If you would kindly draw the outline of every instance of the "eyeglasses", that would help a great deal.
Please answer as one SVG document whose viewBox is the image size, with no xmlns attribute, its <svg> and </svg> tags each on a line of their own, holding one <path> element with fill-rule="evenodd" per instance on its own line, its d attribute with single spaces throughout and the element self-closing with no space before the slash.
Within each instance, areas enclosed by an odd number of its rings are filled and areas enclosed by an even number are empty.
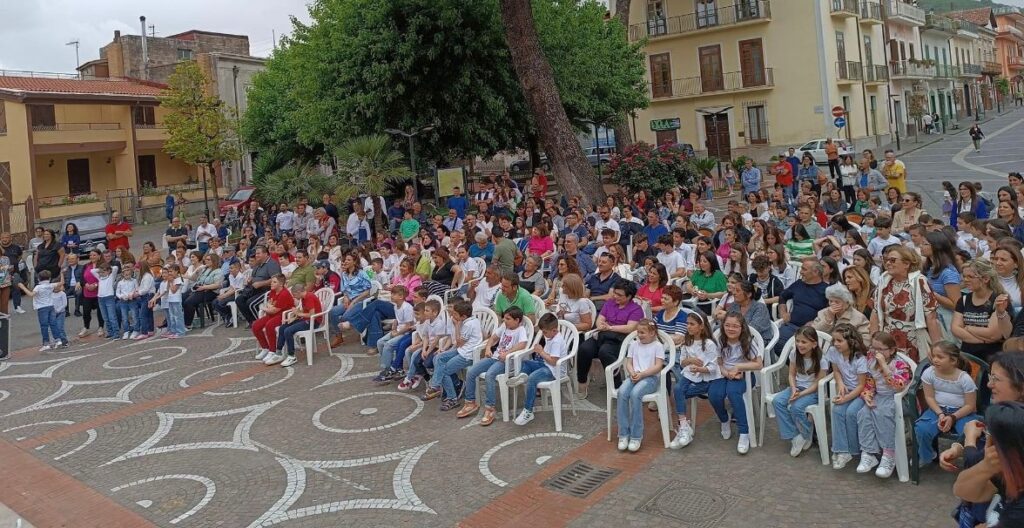
<svg viewBox="0 0 1024 528">
<path fill-rule="evenodd" d="M 901 259 L 894 257 L 888 257 L 890 258 L 886 258 L 885 261 L 887 263 L 896 263 L 897 261 L 901 261 Z"/>
</svg>

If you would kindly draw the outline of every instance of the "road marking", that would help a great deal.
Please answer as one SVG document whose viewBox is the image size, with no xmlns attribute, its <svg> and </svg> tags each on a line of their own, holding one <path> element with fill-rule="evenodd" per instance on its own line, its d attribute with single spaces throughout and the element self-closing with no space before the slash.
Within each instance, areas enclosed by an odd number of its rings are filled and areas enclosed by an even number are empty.
<svg viewBox="0 0 1024 528">
<path fill-rule="evenodd" d="M 959 152 L 952 157 L 952 162 L 968 170 L 980 173 L 1001 177 L 1005 177 L 1005 174 L 968 162 L 964 159 L 968 153 L 974 151 L 973 145 L 967 145 Z M 1024 118 L 1017 120 L 993 133 L 986 135 L 987 139 L 992 139 L 1024 122 Z"/>
</svg>

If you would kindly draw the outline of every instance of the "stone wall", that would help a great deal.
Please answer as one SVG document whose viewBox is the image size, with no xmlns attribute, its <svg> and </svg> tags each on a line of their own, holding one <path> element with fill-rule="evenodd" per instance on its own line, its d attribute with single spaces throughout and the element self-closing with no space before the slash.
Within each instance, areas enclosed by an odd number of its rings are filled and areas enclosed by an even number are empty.
<svg viewBox="0 0 1024 528">
<path fill-rule="evenodd" d="M 226 53 L 242 55 L 249 55 L 249 37 L 198 33 L 187 34 L 188 39 L 153 37 L 147 38 L 147 50 L 149 58 L 150 72 L 149 80 L 166 83 L 176 64 L 183 60 L 178 50 L 190 50 L 194 59 L 201 53 Z M 143 78 L 142 38 L 137 35 L 121 35 L 117 40 L 101 49 L 100 55 L 109 59 L 111 76 L 121 76 L 137 78 Z M 123 63 L 123 68 L 114 67 Z"/>
</svg>

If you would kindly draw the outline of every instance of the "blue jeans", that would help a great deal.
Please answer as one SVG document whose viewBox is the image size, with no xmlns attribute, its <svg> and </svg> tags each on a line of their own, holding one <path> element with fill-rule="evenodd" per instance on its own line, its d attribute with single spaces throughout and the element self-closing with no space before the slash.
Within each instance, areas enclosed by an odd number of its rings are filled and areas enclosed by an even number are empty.
<svg viewBox="0 0 1024 528">
<path fill-rule="evenodd" d="M 491 357 L 481 359 L 477 364 L 473 365 L 468 372 L 465 386 L 464 397 L 467 402 L 476 401 L 476 387 L 477 381 L 480 375 L 486 373 L 485 380 L 486 395 L 485 396 L 485 405 L 489 407 L 495 407 L 497 398 L 497 382 L 496 377 L 501 374 L 505 373 L 505 362 L 501 361 L 496 358 Z"/>
<path fill-rule="evenodd" d="M 435 360 L 435 365 L 434 372 L 430 381 L 430 386 L 434 388 L 441 387 L 444 391 L 444 398 L 449 399 L 454 399 L 458 397 L 456 389 L 456 383 L 458 379 L 458 373 L 465 368 L 472 365 L 472 359 L 467 359 L 461 356 L 456 349 L 453 349 L 442 353 Z"/>
<path fill-rule="evenodd" d="M 185 334 L 186 330 L 184 322 L 184 314 L 182 302 L 167 302 L 167 327 L 169 332 L 174 334 L 181 335 Z"/>
<path fill-rule="evenodd" d="M 148 303 L 152 298 L 154 294 L 144 294 L 132 301 L 132 307 L 135 319 L 136 329 L 139 333 L 152 333 L 154 329 L 153 310 L 148 307 Z"/>
<path fill-rule="evenodd" d="M 435 365 L 435 361 L 438 357 L 438 353 L 434 353 L 429 357 L 424 359 L 422 355 L 422 350 L 413 353 L 410 359 L 410 366 L 405 378 L 411 382 L 416 375 L 425 377 L 428 373 L 428 369 L 434 369 Z"/>
<path fill-rule="evenodd" d="M 865 404 L 863 398 L 858 397 L 846 403 L 833 405 L 832 410 L 832 428 L 833 444 L 832 449 L 833 453 L 844 453 L 856 456 L 860 454 L 860 445 L 858 435 L 857 416 L 859 411 Z"/>
<path fill-rule="evenodd" d="M 340 304 L 332 308 L 329 313 L 329 322 L 330 328 L 337 331 L 341 322 L 348 322 L 361 333 L 363 329 L 359 327 L 355 320 L 360 319 L 359 316 L 363 309 L 363 302 L 350 303 L 348 309 Z"/>
<path fill-rule="evenodd" d="M 407 350 L 412 343 L 412 333 L 407 333 L 397 340 L 395 347 L 395 351 L 391 366 L 394 370 L 401 370 L 406 362 Z"/>
<path fill-rule="evenodd" d="M 366 331 L 365 341 L 368 346 L 376 346 L 377 341 L 385 334 L 383 328 L 382 321 L 395 318 L 394 304 L 388 301 L 378 299 L 371 302 L 357 314 L 352 317 L 349 321 L 356 330 L 360 332 Z"/>
<path fill-rule="evenodd" d="M 279 353 L 284 350 L 286 344 L 289 356 L 295 356 L 295 351 L 294 338 L 295 334 L 302 331 L 309 330 L 309 319 L 298 319 L 290 323 L 283 325 L 278 328 L 277 335 L 276 351 Z"/>
<path fill-rule="evenodd" d="M 122 300 L 118 299 L 116 303 L 117 310 L 120 318 L 120 327 L 119 331 L 122 333 L 130 333 L 137 330 L 140 325 L 138 323 L 138 319 L 135 320 L 134 328 L 133 329 L 132 316 L 133 301 L 127 300 Z"/>
<path fill-rule="evenodd" d="M 631 378 L 626 377 L 618 389 L 617 401 L 618 437 L 633 440 L 642 440 L 644 424 L 643 405 L 643 397 L 656 392 L 658 388 L 659 376 L 648 376 L 634 383 Z"/>
<path fill-rule="evenodd" d="M 813 432 L 813 423 L 806 413 L 807 407 L 818 403 L 817 392 L 799 397 L 790 404 L 789 399 L 793 391 L 791 387 L 788 387 L 775 396 L 772 404 L 774 408 L 781 438 L 789 441 L 799 434 L 806 440 L 810 438 Z"/>
<path fill-rule="evenodd" d="M 527 360 L 522 363 L 521 368 L 521 373 L 528 375 L 525 392 L 524 410 L 532 412 L 536 398 L 537 387 L 541 382 L 552 381 L 555 379 L 551 371 L 546 364 L 541 360 Z"/>
<path fill-rule="evenodd" d="M 934 440 L 939 434 L 938 422 L 940 418 L 930 409 L 926 409 L 914 424 L 917 441 L 917 446 L 920 463 L 925 464 L 932 462 L 937 455 L 933 446 Z M 962 435 L 964 427 L 971 421 L 979 419 L 979 415 L 971 414 L 958 419 L 953 428 L 958 436 Z M 943 412 L 951 416 L 958 408 L 946 407 L 942 407 Z"/>
<path fill-rule="evenodd" d="M 119 327 L 118 316 L 115 296 L 107 296 L 105 297 L 98 297 L 98 301 L 101 313 L 104 319 L 106 335 L 108 337 L 116 337 Z"/>
<path fill-rule="evenodd" d="M 675 405 L 676 413 L 681 416 L 685 415 L 687 411 L 687 400 L 690 398 L 707 394 L 710 386 L 710 382 L 694 382 L 686 378 L 682 374 L 682 367 L 677 364 L 673 369 L 677 381 L 673 387 L 673 397 Z"/>
<path fill-rule="evenodd" d="M 67 338 L 64 332 L 64 316 L 63 312 L 58 314 L 52 306 L 37 308 L 37 317 L 43 346 L 49 344 L 51 335 L 54 341 L 67 342 Z"/>
<path fill-rule="evenodd" d="M 721 423 L 728 423 L 730 418 L 725 406 L 726 397 L 731 404 L 733 416 L 736 419 L 738 434 L 749 434 L 745 403 L 743 399 L 746 389 L 746 384 L 743 378 L 736 380 L 721 378 L 709 382 L 709 401 Z"/>
<path fill-rule="evenodd" d="M 379 365 L 381 369 L 389 368 L 394 361 L 395 353 L 397 346 L 405 335 L 395 335 L 388 333 L 378 340 L 375 345 L 379 354 Z"/>
</svg>

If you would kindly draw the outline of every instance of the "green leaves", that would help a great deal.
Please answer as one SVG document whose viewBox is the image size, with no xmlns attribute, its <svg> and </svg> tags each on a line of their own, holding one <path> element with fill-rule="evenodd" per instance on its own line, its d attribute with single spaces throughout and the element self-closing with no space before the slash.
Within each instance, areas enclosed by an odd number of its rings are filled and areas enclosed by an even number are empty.
<svg viewBox="0 0 1024 528">
<path fill-rule="evenodd" d="M 161 105 L 169 111 L 163 120 L 169 134 L 164 146 L 164 151 L 192 165 L 210 165 L 216 161 L 235 159 L 238 155 L 237 134 L 231 121 L 225 113 L 220 100 L 206 92 L 209 80 L 196 62 L 188 61 L 178 65 L 168 81 L 168 88 L 160 98 Z"/>
<path fill-rule="evenodd" d="M 334 151 L 338 166 L 336 173 L 339 179 L 334 190 L 337 201 L 342 202 L 361 193 L 365 193 L 372 196 L 380 196 L 387 192 L 389 186 L 410 180 L 413 176 L 401 154 L 391 148 L 391 139 L 387 136 L 378 134 L 353 138 Z"/>
<path fill-rule="evenodd" d="M 610 163 L 609 168 L 612 181 L 631 192 L 645 190 L 649 195 L 660 196 L 668 190 L 678 186 L 690 189 L 700 178 L 698 170 L 690 161 L 681 146 L 668 144 L 657 147 L 641 142 L 630 145 L 621 155 L 615 156 Z"/>
<path fill-rule="evenodd" d="M 307 199 L 312 198 L 315 202 L 324 194 L 328 194 L 333 191 L 336 180 L 330 176 L 323 173 L 315 167 L 304 164 L 291 163 L 254 182 L 258 196 L 266 202 L 295 204 L 299 199 Z"/>
</svg>

